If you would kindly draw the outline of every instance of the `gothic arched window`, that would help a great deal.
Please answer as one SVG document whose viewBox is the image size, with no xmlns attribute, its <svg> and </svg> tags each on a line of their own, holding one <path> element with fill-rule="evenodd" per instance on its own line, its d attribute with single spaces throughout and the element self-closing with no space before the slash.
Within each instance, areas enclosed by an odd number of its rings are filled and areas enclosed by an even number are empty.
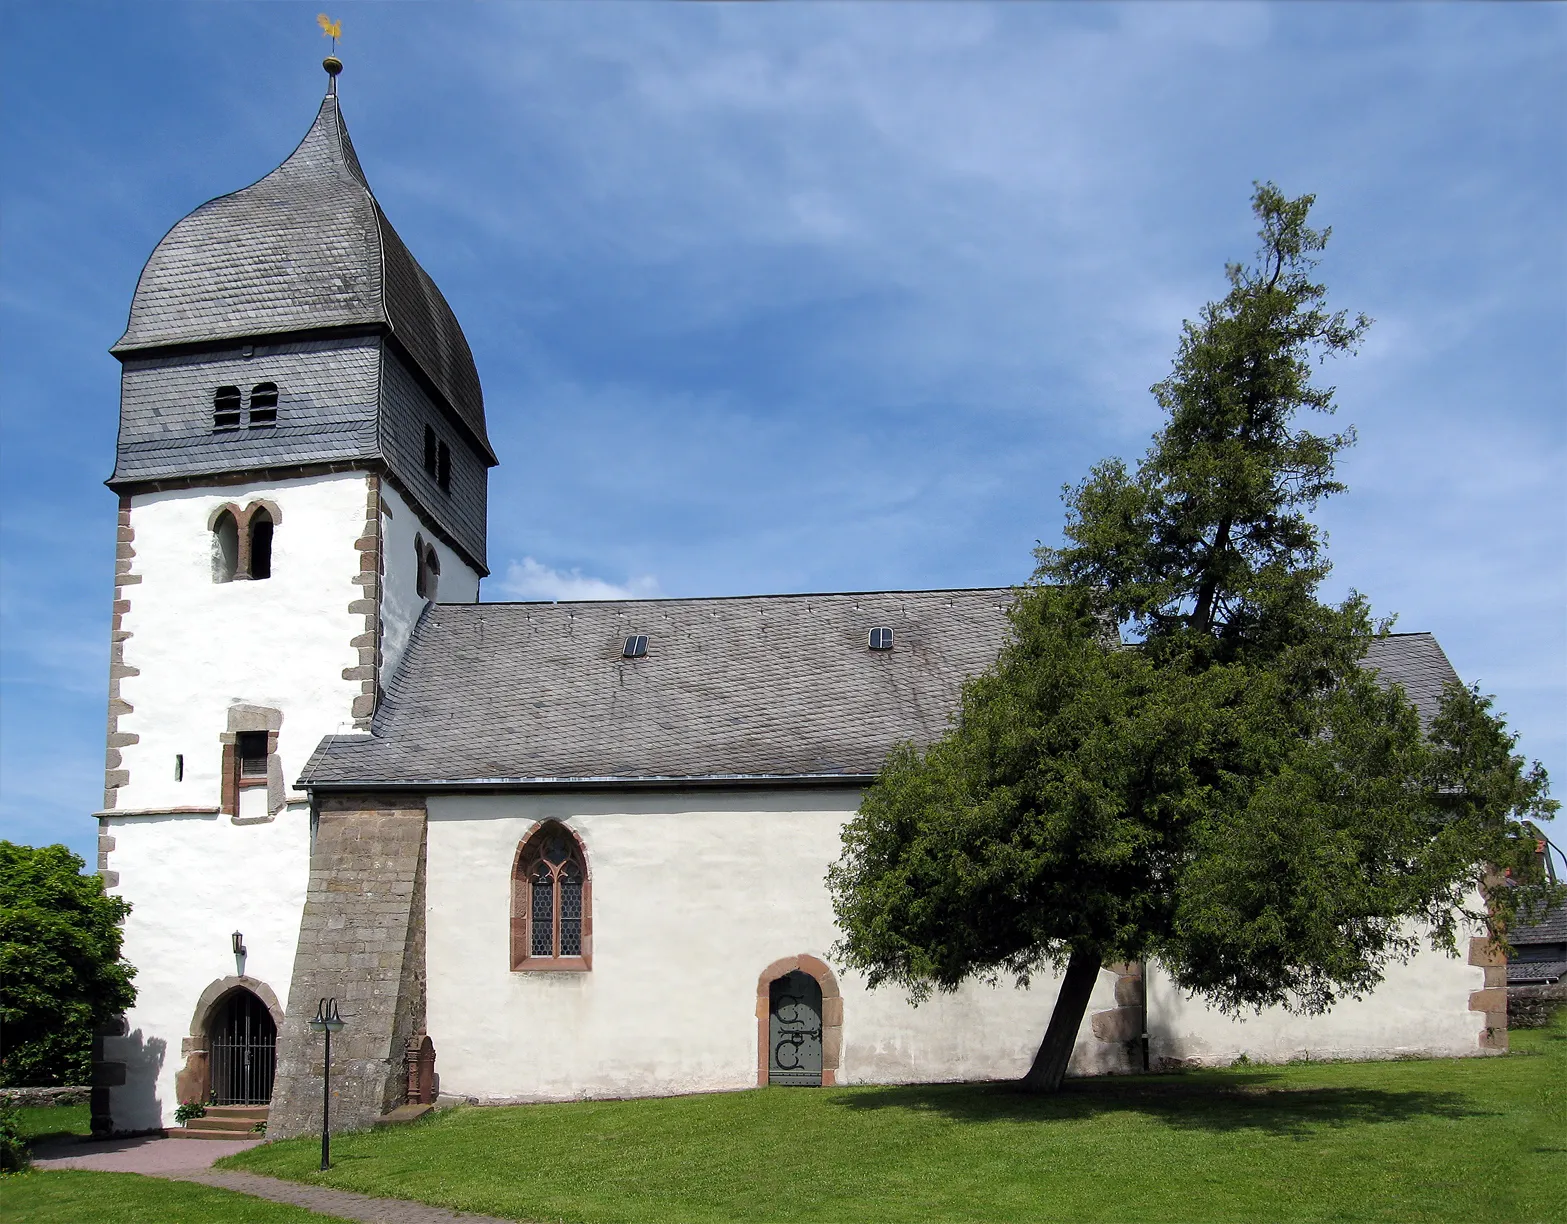
<svg viewBox="0 0 1567 1224">
<path fill-rule="evenodd" d="M 547 821 L 537 827 L 519 849 L 514 867 L 512 887 L 512 966 L 513 970 L 586 971 L 591 968 L 591 887 L 584 850 L 573 832 L 559 821 Z"/>
</svg>

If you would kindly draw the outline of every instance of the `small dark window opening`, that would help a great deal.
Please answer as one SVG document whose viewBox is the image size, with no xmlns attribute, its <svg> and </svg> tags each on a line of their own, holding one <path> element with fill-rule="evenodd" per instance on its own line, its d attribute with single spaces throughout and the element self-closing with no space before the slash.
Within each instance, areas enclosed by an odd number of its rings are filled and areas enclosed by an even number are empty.
<svg viewBox="0 0 1567 1224">
<path fill-rule="evenodd" d="M 416 556 L 416 594 L 421 598 L 426 596 L 427 584 L 425 554 L 425 546 L 421 536 L 416 533 L 414 545 Z"/>
<path fill-rule="evenodd" d="M 423 464 L 426 473 L 433 478 L 437 476 L 437 441 L 433 428 L 426 424 L 424 431 Z"/>
<path fill-rule="evenodd" d="M 251 393 L 249 420 L 249 428 L 267 427 L 275 424 L 277 419 L 278 390 L 276 384 L 269 382 L 263 382 L 255 386 Z"/>
<path fill-rule="evenodd" d="M 252 517 L 249 525 L 250 547 L 250 578 L 254 580 L 266 579 L 271 576 L 274 526 L 272 519 L 265 509 L 257 509 Z"/>
<path fill-rule="evenodd" d="M 432 545 L 426 549 L 423 571 L 424 588 L 422 592 L 427 599 L 435 603 L 438 599 L 438 588 L 440 572 L 440 564 L 438 554 Z"/>
<path fill-rule="evenodd" d="M 645 656 L 647 652 L 648 639 L 647 635 L 634 635 L 626 638 L 623 648 L 623 657 L 630 659 L 641 658 Z"/>
<path fill-rule="evenodd" d="M 175 782 L 182 782 L 184 777 L 184 761 L 183 754 L 176 754 L 175 758 L 174 775 Z"/>
<path fill-rule="evenodd" d="M 451 489 L 451 459 L 450 450 L 445 441 L 440 441 L 437 446 L 437 463 L 436 478 L 439 486 L 443 492 L 450 493 Z"/>
<path fill-rule="evenodd" d="M 869 649 L 876 651 L 883 651 L 892 650 L 894 643 L 894 630 L 886 627 L 878 627 L 870 630 L 869 637 Z"/>
<path fill-rule="evenodd" d="M 268 744 L 268 733 L 264 731 L 247 731 L 236 733 L 236 750 L 239 762 L 239 775 L 241 779 L 254 778 L 265 778 L 267 774 Z"/>
<path fill-rule="evenodd" d="M 214 404 L 213 427 L 216 432 L 239 429 L 241 413 L 241 394 L 237 386 L 221 386 L 215 391 Z"/>
</svg>

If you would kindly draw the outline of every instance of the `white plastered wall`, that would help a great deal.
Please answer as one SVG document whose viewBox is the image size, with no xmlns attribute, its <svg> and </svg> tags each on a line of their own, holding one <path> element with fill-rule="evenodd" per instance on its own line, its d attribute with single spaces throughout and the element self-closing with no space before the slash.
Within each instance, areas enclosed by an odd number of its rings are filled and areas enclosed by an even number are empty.
<svg viewBox="0 0 1567 1224">
<path fill-rule="evenodd" d="M 217 809 L 222 798 L 222 735 L 233 704 L 281 710 L 278 751 L 286 794 L 323 736 L 350 725 L 352 702 L 361 687 L 341 674 L 359 663 L 351 639 L 364 632 L 364 615 L 347 609 L 364 592 L 352 583 L 360 565 L 355 543 L 364 532 L 368 487 L 363 472 L 316 477 L 136 495 L 131 505 L 136 583 L 126 587 L 124 662 L 138 672 L 120 680 L 120 695 L 133 709 L 119 718 L 118 729 L 140 737 L 120 751 L 129 784 L 119 788 L 106 831 L 115 841 L 107 863 L 133 910 L 126 926 L 125 957 L 138 968 L 136 1005 L 126 1014 L 131 1035 L 106 1042 L 105 1058 L 127 1064 L 127 1083 L 114 1091 L 115 1126 L 120 1130 L 172 1125 L 175 1080 L 197 1001 L 210 982 L 236 973 L 229 936 L 239 929 L 248 948 L 247 971 L 286 1001 L 308 873 L 308 808 L 302 795 L 268 812 L 263 790 L 244 791 L 241 813 L 174 813 L 179 808 Z M 208 523 L 215 508 L 230 502 L 243 508 L 260 499 L 278 506 L 270 579 L 213 583 Z M 175 754 L 184 755 L 183 781 L 175 780 Z"/>
<path fill-rule="evenodd" d="M 382 637 L 381 643 L 383 684 L 395 673 L 414 627 L 427 602 L 418 592 L 415 538 L 435 548 L 441 565 L 436 597 L 440 603 L 469 603 L 478 601 L 479 575 L 428 528 L 414 508 L 386 481 L 382 481 L 382 548 L 384 568 L 381 613 Z"/>
<path fill-rule="evenodd" d="M 1151 1058 L 1179 1059 L 1206 1065 L 1228 1065 L 1244 1055 L 1251 1061 L 1280 1062 L 1295 1059 L 1353 1059 L 1410 1056 L 1463 1056 L 1483 1053 L 1479 1039 L 1487 1017 L 1469 1009 L 1469 994 L 1484 987 L 1484 969 L 1467 964 L 1462 952 L 1457 958 L 1424 947 L 1410 962 L 1389 966 L 1381 985 L 1364 999 L 1344 999 L 1324 1015 L 1294 1016 L 1279 1006 L 1230 1017 L 1179 989 L 1156 963 L 1152 966 L 1147 985 Z"/>
<path fill-rule="evenodd" d="M 237 704 L 275 708 L 284 712 L 277 750 L 289 790 L 322 737 L 349 723 L 359 684 L 341 675 L 359 662 L 350 640 L 363 633 L 364 616 L 347 611 L 362 589 L 352 584 L 360 563 L 355 541 L 363 534 L 368 484 L 362 472 L 137 495 L 130 506 L 138 584 L 126 588 L 130 606 L 123 618 L 125 663 L 139 672 L 120 681 L 120 695 L 134 710 L 120 717 L 118 729 L 141 737 L 120 752 L 129 780 L 115 798 L 118 811 L 218 805 L 221 787 L 221 734 L 228 729 L 227 710 Z M 217 583 L 212 580 L 209 520 L 216 508 L 231 503 L 243 508 L 258 500 L 270 501 L 281 511 L 272 546 L 272 576 L 266 580 Z M 184 755 L 184 780 L 175 781 L 175 754 Z"/>
<path fill-rule="evenodd" d="M 828 865 L 840 854 L 839 830 L 860 802 L 857 790 L 791 790 L 757 792 L 510 795 L 430 798 L 427 871 L 428 1015 L 443 1091 L 491 1101 L 646 1095 L 745 1088 L 757 1082 L 757 977 L 775 960 L 804 953 L 827 959 L 836 935 L 824 879 Z M 840 1084 L 1016 1077 L 1026 1070 L 1053 1007 L 1058 981 L 1045 976 L 1029 990 L 973 985 L 913 1008 L 896 988 L 870 992 L 856 977 L 839 974 L 844 1013 Z M 576 831 L 588 853 L 593 892 L 593 969 L 587 973 L 515 973 L 508 968 L 511 869 L 517 847 L 537 820 L 559 818 Z M 1085 1023 L 1073 1071 L 1097 1070 L 1095 1043 Z M 1111 1006 L 1114 980 L 1105 974 L 1090 1009 Z"/>
<path fill-rule="evenodd" d="M 105 1040 L 105 1058 L 126 1066 L 126 1082 L 112 1091 L 111 1106 L 117 1131 L 174 1126 L 175 1077 L 185 1061 L 181 1041 L 190 1034 L 196 1004 L 209 984 L 237 973 L 230 936 L 241 931 L 247 951 L 243 973 L 272 987 L 280 1004 L 286 1005 L 309 871 L 308 805 L 291 803 L 274 820 L 239 824 L 229 815 L 110 818 L 109 831 L 117 843 L 111 860 L 122 884 L 111 891 L 127 897 L 134 905 L 125 925 L 125 956 L 136 968 L 137 1003 L 127 1014 L 129 1035 Z"/>
<path fill-rule="evenodd" d="M 428 1018 L 444 1092 L 493 1101 L 648 1095 L 744 1088 L 757 1082 L 757 976 L 775 960 L 805 952 L 826 959 L 837 936 L 823 877 L 840 852 L 839 832 L 860 801 L 856 790 L 791 790 L 717 793 L 571 793 L 430 797 L 428 844 Z M 1320 1017 L 1297 1018 L 1276 1010 L 1241 1024 L 1183 996 L 1154 965 L 1150 990 L 1154 1056 L 1228 1062 L 1245 1050 L 1254 1059 L 1394 1056 L 1399 1053 L 1474 1054 L 1483 1018 L 1467 1010 L 1468 992 L 1481 984 L 1482 972 L 1441 956 L 1426 955 L 1393 970 L 1376 994 Z M 1060 978 L 1047 972 L 1028 989 L 976 983 L 913 1007 L 896 987 L 871 991 L 854 975 L 838 974 L 844 1003 L 840 1084 L 1017 1078 L 1027 1069 L 1054 1004 Z M 517 846 L 537 821 L 553 818 L 570 825 L 585 845 L 593 884 L 593 970 L 584 974 L 516 973 L 509 969 L 510 872 Z M 1125 1070 L 1128 1051 L 1093 1037 L 1092 1013 L 1114 1006 L 1114 976 L 1104 971 L 1090 1001 L 1069 1071 L 1079 1075 Z"/>
</svg>

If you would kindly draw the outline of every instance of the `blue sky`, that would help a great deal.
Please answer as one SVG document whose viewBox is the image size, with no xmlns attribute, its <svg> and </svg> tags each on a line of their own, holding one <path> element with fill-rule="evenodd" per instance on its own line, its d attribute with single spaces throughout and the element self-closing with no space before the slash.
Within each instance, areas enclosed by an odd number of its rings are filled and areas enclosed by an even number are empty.
<svg viewBox="0 0 1567 1224">
<path fill-rule="evenodd" d="M 1325 371 L 1362 442 L 1341 464 L 1351 491 L 1322 510 L 1336 564 L 1332 591 L 1358 587 L 1404 628 L 1435 631 L 1461 675 L 1495 694 L 1527 752 L 1567 779 L 1567 250 L 1566 9 L 1556 5 L 712 5 L 340 4 L 343 112 L 382 206 L 453 305 L 476 353 L 500 467 L 492 475 L 488 599 L 632 593 L 687 595 L 1006 584 L 1027 578 L 1034 542 L 1059 538 L 1059 489 L 1104 455 L 1139 456 L 1159 418 L 1147 388 L 1167 371 L 1182 320 L 1223 291 L 1222 265 L 1253 250 L 1252 180 L 1319 195 L 1315 217 L 1335 230 L 1321 273 L 1336 303 L 1377 319 L 1362 353 Z M 115 501 L 101 483 L 112 467 L 119 369 L 105 349 L 119 336 L 140 267 L 167 227 L 205 200 L 253 181 L 282 161 L 310 124 L 324 84 L 315 4 L 17 4 L 0 8 L 0 836 L 92 850 L 101 779 Z"/>
</svg>

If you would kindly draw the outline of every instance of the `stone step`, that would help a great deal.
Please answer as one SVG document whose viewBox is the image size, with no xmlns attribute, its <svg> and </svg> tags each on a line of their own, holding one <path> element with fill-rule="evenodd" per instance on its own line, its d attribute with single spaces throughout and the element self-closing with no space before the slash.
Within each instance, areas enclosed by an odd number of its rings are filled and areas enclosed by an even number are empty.
<svg viewBox="0 0 1567 1224">
<path fill-rule="evenodd" d="M 212 1105 L 207 1107 L 204 1117 L 246 1118 L 253 1121 L 264 1120 L 268 1118 L 270 1107 L 266 1105 Z"/>
<path fill-rule="evenodd" d="M 414 1121 L 430 1114 L 434 1111 L 434 1106 L 430 1104 L 409 1103 L 396 1107 L 376 1120 L 375 1125 L 380 1126 L 396 1125 Z"/>
<path fill-rule="evenodd" d="M 264 1136 L 246 1131 L 225 1130 L 201 1128 L 197 1126 L 168 1128 L 164 1132 L 167 1138 L 232 1141 L 254 1138 L 260 1139 Z M 192 1122 L 199 1123 L 201 1119 L 196 1119 Z"/>
<path fill-rule="evenodd" d="M 255 1118 L 214 1116 L 209 1112 L 207 1116 L 190 1119 L 185 1128 L 225 1132 L 229 1134 L 245 1134 L 253 1131 L 257 1123 L 264 1120 Z"/>
</svg>

